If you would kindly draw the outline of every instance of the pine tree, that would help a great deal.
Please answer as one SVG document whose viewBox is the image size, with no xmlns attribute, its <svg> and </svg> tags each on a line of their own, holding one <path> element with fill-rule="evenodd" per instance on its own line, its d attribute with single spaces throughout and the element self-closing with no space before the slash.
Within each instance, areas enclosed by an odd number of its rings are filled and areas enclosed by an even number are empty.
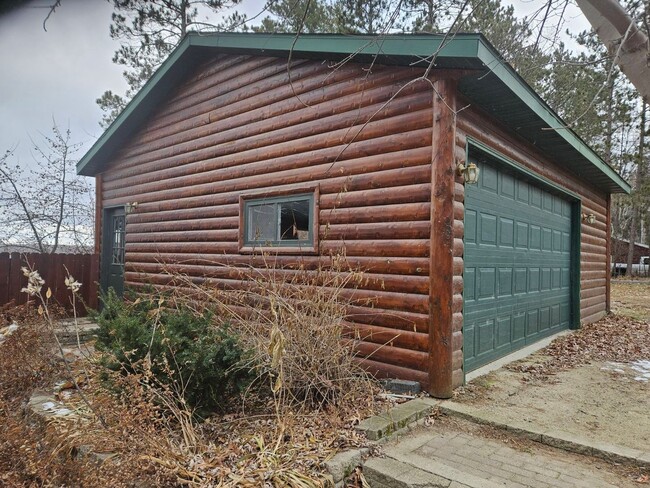
<svg viewBox="0 0 650 488">
<path fill-rule="evenodd" d="M 218 25 L 209 22 L 206 15 L 210 13 L 214 14 L 237 4 L 241 0 L 113 0 L 115 11 L 112 15 L 112 23 L 110 27 L 110 37 L 121 42 L 120 48 L 113 55 L 113 62 L 126 67 L 123 73 L 129 87 L 124 97 L 108 90 L 96 101 L 105 114 L 100 125 L 106 128 L 122 110 L 128 101 L 152 75 L 159 66 L 167 57 L 186 33 L 191 30 L 199 30 L 227 28 L 226 24 Z M 240 17 L 236 14 L 229 21 L 237 21 Z"/>
<path fill-rule="evenodd" d="M 329 33 L 335 31 L 335 23 L 334 12 L 330 5 L 320 0 L 280 0 L 270 4 L 268 10 L 273 16 L 266 16 L 262 21 L 260 25 L 251 27 L 254 32 L 274 32 Z"/>
</svg>

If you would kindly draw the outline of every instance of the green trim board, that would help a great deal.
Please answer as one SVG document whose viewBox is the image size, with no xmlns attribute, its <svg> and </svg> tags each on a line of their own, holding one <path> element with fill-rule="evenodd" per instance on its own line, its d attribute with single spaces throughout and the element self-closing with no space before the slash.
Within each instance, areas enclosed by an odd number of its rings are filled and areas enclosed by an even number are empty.
<svg viewBox="0 0 650 488">
<path fill-rule="evenodd" d="M 76 168 L 79 174 L 93 176 L 103 171 L 103 166 L 107 163 L 165 98 L 183 76 L 199 62 L 217 53 L 244 53 L 254 55 L 287 57 L 332 60 L 352 59 L 359 62 L 374 62 L 391 65 L 425 67 L 430 63 L 432 54 L 436 52 L 435 69 L 458 69 L 475 70 L 476 75 L 468 75 L 460 81 L 459 88 L 472 102 L 485 109 L 522 137 L 565 163 L 567 168 L 584 176 L 597 187 L 608 192 L 630 192 L 630 185 L 600 158 L 574 133 L 563 122 L 503 59 L 481 34 L 457 34 L 452 37 L 440 35 L 387 35 L 382 37 L 323 34 L 303 34 L 297 38 L 291 34 L 224 33 L 201 33 L 191 32 L 182 39 L 178 46 L 79 162 Z"/>
<path fill-rule="evenodd" d="M 466 155 L 467 161 L 470 161 L 469 153 L 473 150 L 477 150 L 486 154 L 497 160 L 502 164 L 507 166 L 513 170 L 536 182 L 538 184 L 544 186 L 553 191 L 561 193 L 571 199 L 580 200 L 580 196 L 564 187 L 561 186 L 549 179 L 523 166 L 471 136 L 467 136 Z"/>
<path fill-rule="evenodd" d="M 570 328 L 573 330 L 579 329 L 581 325 L 581 309 L 580 305 L 581 287 L 581 258 L 580 260 L 581 240 L 582 210 L 582 201 L 579 199 L 574 201 L 572 205 L 571 238 L 572 257 L 570 270 L 571 274 L 571 321 Z"/>
<path fill-rule="evenodd" d="M 255 52 L 271 55 L 286 55 L 291 49 L 297 55 L 325 54 L 335 57 L 362 56 L 366 59 L 378 56 L 382 59 L 394 57 L 396 62 L 402 63 L 407 60 L 399 58 L 411 58 L 415 55 L 419 58 L 414 65 L 428 66 L 427 57 L 440 48 L 439 58 L 475 58 L 481 37 L 477 34 L 461 34 L 448 41 L 441 35 L 388 35 L 382 38 L 373 36 L 358 36 L 331 34 L 302 34 L 297 38 L 292 34 L 191 33 L 189 33 L 191 45 L 211 48 L 217 48 L 224 51 Z"/>
</svg>

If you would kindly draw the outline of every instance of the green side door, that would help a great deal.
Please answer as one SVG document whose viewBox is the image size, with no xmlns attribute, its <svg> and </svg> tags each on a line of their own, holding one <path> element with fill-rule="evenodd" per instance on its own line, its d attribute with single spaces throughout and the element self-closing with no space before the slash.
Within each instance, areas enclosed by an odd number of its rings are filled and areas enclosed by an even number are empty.
<svg viewBox="0 0 650 488">
<path fill-rule="evenodd" d="M 464 324 L 464 363 L 466 372 L 470 371 L 570 326 L 571 320 L 571 202 L 546 190 L 521 174 L 516 173 L 486 157 L 479 159 L 480 175 L 478 185 L 465 185 Z"/>
<path fill-rule="evenodd" d="M 101 258 L 100 281 L 102 289 L 105 292 L 112 287 L 118 296 L 122 296 L 124 289 L 125 242 L 125 229 L 126 223 L 124 207 L 108 208 L 103 210 L 103 232 L 101 250 Z"/>
</svg>

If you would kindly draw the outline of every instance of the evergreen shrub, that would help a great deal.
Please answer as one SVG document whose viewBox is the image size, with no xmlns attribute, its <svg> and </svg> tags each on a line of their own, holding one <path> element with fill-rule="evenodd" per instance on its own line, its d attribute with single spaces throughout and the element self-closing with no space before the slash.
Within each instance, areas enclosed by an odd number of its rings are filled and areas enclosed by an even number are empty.
<svg viewBox="0 0 650 488">
<path fill-rule="evenodd" d="M 96 344 L 98 350 L 108 353 L 105 357 L 106 364 L 110 369 L 133 373 L 141 373 L 145 367 L 160 385 L 174 388 L 189 406 L 201 414 L 222 409 L 248 386 L 253 378 L 252 372 L 241 366 L 249 355 L 244 349 L 238 337 L 225 322 L 220 322 L 211 311 L 197 312 L 186 306 L 176 305 L 167 309 L 164 298 L 141 297 L 132 301 L 124 301 L 110 288 L 102 297 L 103 308 L 93 316 L 99 325 L 98 338 Z"/>
</svg>

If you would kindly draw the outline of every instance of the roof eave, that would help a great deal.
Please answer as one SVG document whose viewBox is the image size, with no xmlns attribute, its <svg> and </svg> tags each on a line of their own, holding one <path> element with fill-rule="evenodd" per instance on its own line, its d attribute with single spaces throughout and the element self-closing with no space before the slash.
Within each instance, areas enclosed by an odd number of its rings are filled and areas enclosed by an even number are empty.
<svg viewBox="0 0 650 488">
<path fill-rule="evenodd" d="M 160 87 L 170 75 L 170 71 L 187 52 L 192 44 L 191 36 L 186 36 L 179 44 L 148 81 L 144 85 L 97 140 L 89 150 L 77 163 L 77 173 L 86 176 L 94 176 L 100 172 L 100 168 L 110 155 L 101 153 L 111 152 L 111 144 L 115 137 L 128 130 L 131 125 L 136 125 L 133 120 L 133 115 L 142 110 L 141 105 L 145 104 L 151 96 L 152 92 Z M 143 118 L 143 113 L 137 118 Z"/>
<path fill-rule="evenodd" d="M 101 168 L 120 146 L 120 141 L 129 136 L 155 107 L 157 100 L 163 97 L 183 71 L 182 67 L 192 57 L 191 52 L 200 52 L 206 49 L 216 49 L 220 52 L 242 52 L 262 54 L 268 56 L 279 55 L 286 56 L 290 51 L 294 57 L 323 57 L 344 59 L 353 56 L 363 59 L 376 59 L 381 62 L 419 66 L 427 66 L 432 53 L 437 51 L 437 64 L 444 68 L 446 62 L 465 60 L 474 65 L 492 71 L 504 85 L 550 128 L 556 131 L 570 147 L 607 177 L 608 183 L 601 186 L 608 191 L 630 193 L 631 186 L 588 147 L 512 69 L 481 34 L 458 34 L 451 41 L 443 36 L 420 35 L 404 36 L 390 36 L 380 39 L 371 36 L 307 35 L 297 38 L 290 34 L 235 34 L 231 33 L 205 34 L 192 32 L 185 36 L 177 47 L 78 163 L 77 172 L 82 175 L 93 176 L 101 172 Z"/>
<path fill-rule="evenodd" d="M 621 192 L 629 194 L 631 190 L 630 184 L 605 162 L 572 130 L 564 122 L 523 80 L 508 64 L 503 62 L 497 52 L 486 40 L 479 45 L 478 58 L 518 97 L 547 125 L 549 129 L 555 131 L 575 150 L 608 177 L 614 186 L 608 189 L 614 193 Z"/>
</svg>

